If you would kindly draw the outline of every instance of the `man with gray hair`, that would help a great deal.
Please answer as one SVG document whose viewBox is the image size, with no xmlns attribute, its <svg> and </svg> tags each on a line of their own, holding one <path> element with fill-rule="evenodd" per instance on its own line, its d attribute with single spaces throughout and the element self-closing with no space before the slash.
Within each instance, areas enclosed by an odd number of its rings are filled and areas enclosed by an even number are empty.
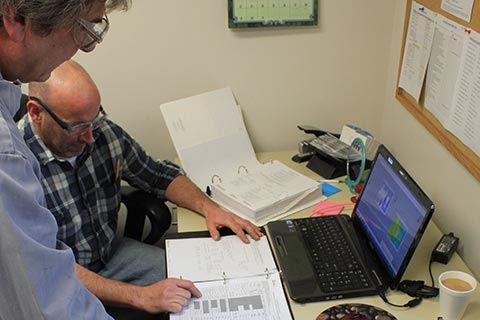
<svg viewBox="0 0 480 320">
<path fill-rule="evenodd" d="M 52 214 L 44 206 L 45 202 L 42 188 L 40 167 L 35 157 L 25 144 L 13 120 L 14 116 L 20 105 L 21 92 L 17 80 L 22 82 L 43 81 L 49 78 L 51 71 L 63 62 L 70 59 L 79 49 L 89 53 L 102 41 L 108 29 L 109 23 L 105 13 L 109 9 L 128 9 L 129 0 L 3 0 L 0 3 L 0 220 L 0 267 L 1 275 L 0 314 L 2 319 L 111 319 L 100 302 L 84 287 L 75 275 L 75 261 L 72 251 L 56 240 L 57 224 Z"/>
</svg>

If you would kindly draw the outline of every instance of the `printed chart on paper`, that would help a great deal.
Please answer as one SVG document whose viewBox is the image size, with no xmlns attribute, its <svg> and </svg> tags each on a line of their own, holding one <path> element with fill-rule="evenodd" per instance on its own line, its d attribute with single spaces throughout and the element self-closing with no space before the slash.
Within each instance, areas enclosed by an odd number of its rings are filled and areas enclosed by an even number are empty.
<svg viewBox="0 0 480 320">
<path fill-rule="evenodd" d="M 246 280 L 238 279 L 227 280 L 228 284 L 226 285 L 222 282 L 217 282 L 197 283 L 196 285 L 202 293 L 202 297 L 198 299 L 191 299 L 186 307 L 179 313 L 170 315 L 171 320 L 184 320 L 188 319 L 197 320 L 211 320 L 215 319 L 234 320 L 246 320 L 263 319 L 272 320 L 291 319 L 290 313 L 287 306 L 281 302 L 279 295 L 283 295 L 280 279 L 273 275 L 273 279 L 267 279 L 260 277 L 254 280 L 250 279 Z"/>
</svg>

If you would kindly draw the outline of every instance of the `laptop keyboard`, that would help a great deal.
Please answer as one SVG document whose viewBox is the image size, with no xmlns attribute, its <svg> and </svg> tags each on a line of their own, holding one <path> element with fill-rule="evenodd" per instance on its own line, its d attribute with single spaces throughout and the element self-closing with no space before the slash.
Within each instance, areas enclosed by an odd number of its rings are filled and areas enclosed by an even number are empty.
<svg viewBox="0 0 480 320">
<path fill-rule="evenodd" d="M 365 288 L 370 286 L 359 262 L 353 253 L 344 235 L 338 220 L 334 215 L 330 217 L 322 217 L 294 220 L 298 229 L 300 230 L 309 249 L 312 263 L 318 277 L 320 288 L 325 292 L 336 292 L 340 291 Z"/>
</svg>

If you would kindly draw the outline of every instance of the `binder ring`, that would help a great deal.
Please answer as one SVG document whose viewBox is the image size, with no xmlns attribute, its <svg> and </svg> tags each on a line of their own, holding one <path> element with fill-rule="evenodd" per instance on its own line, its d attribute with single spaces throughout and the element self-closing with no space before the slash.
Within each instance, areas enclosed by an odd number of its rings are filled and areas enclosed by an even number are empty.
<svg viewBox="0 0 480 320">
<path fill-rule="evenodd" d="M 237 170 L 237 172 L 239 175 L 242 168 L 244 171 L 244 173 L 248 173 L 248 170 L 246 166 L 242 165 L 240 165 Z"/>
<path fill-rule="evenodd" d="M 215 183 L 215 179 L 217 179 L 217 181 L 221 183 L 222 181 L 221 177 L 218 175 L 214 174 L 211 178 L 211 183 L 213 184 Z"/>
</svg>

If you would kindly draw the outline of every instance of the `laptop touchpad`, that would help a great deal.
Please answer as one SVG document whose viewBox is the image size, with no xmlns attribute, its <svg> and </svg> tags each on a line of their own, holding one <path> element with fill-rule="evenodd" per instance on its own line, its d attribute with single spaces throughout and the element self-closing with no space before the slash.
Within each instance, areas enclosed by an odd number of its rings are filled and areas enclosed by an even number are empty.
<svg viewBox="0 0 480 320">
<path fill-rule="evenodd" d="M 280 262 L 284 276 L 291 291 L 291 295 L 293 299 L 305 296 L 311 296 L 313 292 L 318 292 L 317 280 L 308 257 L 305 251 L 304 244 L 298 238 L 296 234 L 283 235 L 275 237 L 275 244 L 278 250 L 279 256 L 278 258 Z"/>
</svg>

